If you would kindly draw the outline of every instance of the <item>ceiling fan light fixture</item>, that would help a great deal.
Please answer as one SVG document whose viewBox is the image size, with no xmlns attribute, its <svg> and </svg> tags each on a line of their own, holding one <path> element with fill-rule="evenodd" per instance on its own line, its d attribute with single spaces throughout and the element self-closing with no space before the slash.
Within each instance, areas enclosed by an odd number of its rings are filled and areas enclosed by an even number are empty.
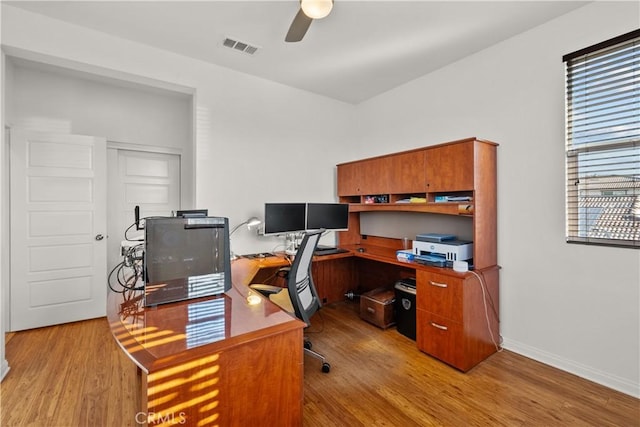
<svg viewBox="0 0 640 427">
<path fill-rule="evenodd" d="M 333 5 L 333 0 L 300 0 L 300 6 L 305 15 L 313 19 L 321 19 L 327 16 L 331 12 Z"/>
</svg>

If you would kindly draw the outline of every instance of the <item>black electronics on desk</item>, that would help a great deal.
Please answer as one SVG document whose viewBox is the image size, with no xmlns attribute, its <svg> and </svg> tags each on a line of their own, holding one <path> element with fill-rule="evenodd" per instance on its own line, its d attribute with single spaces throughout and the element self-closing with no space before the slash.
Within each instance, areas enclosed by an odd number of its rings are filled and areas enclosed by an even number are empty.
<svg viewBox="0 0 640 427">
<path fill-rule="evenodd" d="M 337 231 L 344 231 L 348 230 L 349 211 L 349 204 L 343 203 L 307 203 L 306 224 L 306 229 L 311 230 L 323 229 Z"/>
<path fill-rule="evenodd" d="M 306 203 L 265 203 L 264 208 L 264 235 L 272 235 L 302 232 L 306 230 Z"/>
<path fill-rule="evenodd" d="M 301 232 L 308 230 L 317 230 L 321 229 L 335 231 L 344 231 L 348 230 L 349 211 L 349 205 L 345 203 L 265 203 L 264 210 L 264 235 L 283 234 Z"/>
<path fill-rule="evenodd" d="M 344 231 L 348 230 L 349 212 L 349 205 L 345 203 L 265 203 L 264 212 L 264 235 L 286 234 L 288 243 L 286 250 L 290 253 L 295 253 L 298 238 L 295 234 L 310 230 Z M 346 251 L 335 247 L 325 247 L 319 245 L 314 255 L 325 255 L 341 253 Z"/>
<path fill-rule="evenodd" d="M 145 225 L 145 245 L 144 266 L 145 288 L 145 305 L 150 306 L 206 296 L 219 295 L 231 288 L 231 275 L 228 218 L 218 217 L 185 217 L 163 217 L 147 219 Z"/>
<path fill-rule="evenodd" d="M 201 217 L 207 217 L 208 215 L 208 209 L 191 209 L 189 210 L 178 210 L 176 213 L 176 217 L 186 218 Z"/>
</svg>

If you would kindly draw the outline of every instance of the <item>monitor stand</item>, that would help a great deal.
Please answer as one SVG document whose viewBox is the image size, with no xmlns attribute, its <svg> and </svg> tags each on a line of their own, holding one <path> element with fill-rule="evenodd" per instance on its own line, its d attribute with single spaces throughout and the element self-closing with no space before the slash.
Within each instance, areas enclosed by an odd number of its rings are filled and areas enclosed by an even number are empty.
<svg viewBox="0 0 640 427">
<path fill-rule="evenodd" d="M 297 251 L 298 246 L 297 242 L 296 233 L 287 233 L 285 239 L 285 253 L 288 255 L 295 255 Z"/>
</svg>

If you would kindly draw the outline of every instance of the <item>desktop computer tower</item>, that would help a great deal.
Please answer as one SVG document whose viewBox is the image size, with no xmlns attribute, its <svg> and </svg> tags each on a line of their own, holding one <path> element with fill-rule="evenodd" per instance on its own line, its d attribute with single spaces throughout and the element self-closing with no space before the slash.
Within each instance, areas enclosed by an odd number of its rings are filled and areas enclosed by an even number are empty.
<svg viewBox="0 0 640 427">
<path fill-rule="evenodd" d="M 145 307 L 191 299 L 222 294 L 231 288 L 231 278 L 228 219 L 223 217 L 156 217 L 146 219 L 145 228 L 144 277 L 145 285 Z"/>
</svg>

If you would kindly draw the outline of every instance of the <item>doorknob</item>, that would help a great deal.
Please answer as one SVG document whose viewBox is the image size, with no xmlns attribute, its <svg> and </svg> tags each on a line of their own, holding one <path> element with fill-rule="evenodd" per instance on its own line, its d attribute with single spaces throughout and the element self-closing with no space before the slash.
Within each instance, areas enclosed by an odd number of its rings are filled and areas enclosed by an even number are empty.
<svg viewBox="0 0 640 427">
<path fill-rule="evenodd" d="M 104 239 L 104 236 L 102 234 L 98 234 L 95 236 L 95 240 L 100 241 Z"/>
</svg>

